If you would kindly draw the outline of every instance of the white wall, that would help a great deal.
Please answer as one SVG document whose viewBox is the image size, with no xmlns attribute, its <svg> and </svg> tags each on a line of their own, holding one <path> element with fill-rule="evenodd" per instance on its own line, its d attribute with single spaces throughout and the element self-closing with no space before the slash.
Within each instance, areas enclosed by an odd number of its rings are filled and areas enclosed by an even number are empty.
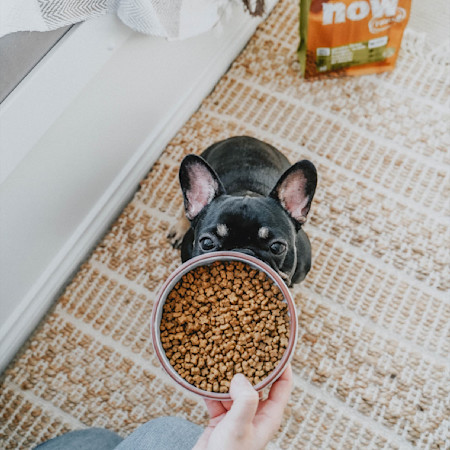
<svg viewBox="0 0 450 450">
<path fill-rule="evenodd" d="M 169 42 L 132 32 L 113 16 L 107 16 L 87 22 L 70 32 L 0 107 L 0 161 L 5 167 L 0 188 L 0 371 L 4 368 L 53 302 L 63 286 L 129 199 L 162 150 L 214 86 L 254 32 L 259 20 L 252 18 L 234 3 L 232 15 L 222 23 L 221 32 L 215 29 L 189 40 Z"/>
</svg>

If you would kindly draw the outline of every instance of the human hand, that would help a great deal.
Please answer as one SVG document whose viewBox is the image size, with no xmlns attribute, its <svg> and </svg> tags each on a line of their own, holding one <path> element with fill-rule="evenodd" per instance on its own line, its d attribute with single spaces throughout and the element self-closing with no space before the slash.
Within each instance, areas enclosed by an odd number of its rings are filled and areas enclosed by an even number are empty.
<svg viewBox="0 0 450 450">
<path fill-rule="evenodd" d="M 292 371 L 290 363 L 279 379 L 272 385 L 267 400 L 259 401 L 259 396 L 249 381 L 241 374 L 236 374 L 231 381 L 230 392 L 232 401 L 223 401 L 205 400 L 210 416 L 209 424 L 195 445 L 194 450 L 259 450 L 264 448 L 280 427 L 284 409 L 289 399 L 292 388 Z"/>
</svg>

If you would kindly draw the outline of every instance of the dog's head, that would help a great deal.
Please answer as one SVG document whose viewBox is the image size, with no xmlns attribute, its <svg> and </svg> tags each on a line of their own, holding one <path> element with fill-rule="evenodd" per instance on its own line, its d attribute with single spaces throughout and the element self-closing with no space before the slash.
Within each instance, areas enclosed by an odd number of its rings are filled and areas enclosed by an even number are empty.
<svg viewBox="0 0 450 450">
<path fill-rule="evenodd" d="M 230 250 L 249 254 L 266 262 L 282 276 L 289 284 L 296 267 L 298 258 L 296 244 L 297 233 L 306 220 L 316 188 L 317 174 L 313 164 L 305 160 L 296 163 L 283 173 L 268 197 L 250 193 L 242 196 L 228 195 L 221 181 L 215 172 L 204 159 L 195 155 L 187 155 L 180 166 L 180 182 L 184 198 L 185 211 L 194 233 L 192 256 L 196 256 L 213 251 Z"/>
</svg>

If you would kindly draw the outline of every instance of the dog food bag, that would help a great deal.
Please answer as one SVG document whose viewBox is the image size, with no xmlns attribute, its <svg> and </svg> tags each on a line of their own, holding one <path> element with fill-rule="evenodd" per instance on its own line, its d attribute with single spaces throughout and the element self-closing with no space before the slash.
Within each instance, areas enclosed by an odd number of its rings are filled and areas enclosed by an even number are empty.
<svg viewBox="0 0 450 450">
<path fill-rule="evenodd" d="M 336 76 L 343 75 L 358 75 L 381 72 L 394 69 L 404 30 L 410 14 L 411 0 L 300 0 L 300 42 L 298 54 L 303 76 L 307 78 L 317 77 L 323 74 Z"/>
</svg>

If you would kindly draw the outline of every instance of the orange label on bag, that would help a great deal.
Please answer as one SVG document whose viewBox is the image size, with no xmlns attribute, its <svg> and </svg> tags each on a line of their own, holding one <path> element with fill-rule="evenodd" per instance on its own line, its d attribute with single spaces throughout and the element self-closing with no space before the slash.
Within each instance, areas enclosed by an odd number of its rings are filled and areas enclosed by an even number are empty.
<svg viewBox="0 0 450 450">
<path fill-rule="evenodd" d="M 350 75 L 373 73 L 392 69 L 395 65 L 402 38 L 410 13 L 411 0 L 300 0 L 300 35 L 299 58 L 305 78 L 314 77 L 323 74 L 336 73 Z"/>
</svg>

